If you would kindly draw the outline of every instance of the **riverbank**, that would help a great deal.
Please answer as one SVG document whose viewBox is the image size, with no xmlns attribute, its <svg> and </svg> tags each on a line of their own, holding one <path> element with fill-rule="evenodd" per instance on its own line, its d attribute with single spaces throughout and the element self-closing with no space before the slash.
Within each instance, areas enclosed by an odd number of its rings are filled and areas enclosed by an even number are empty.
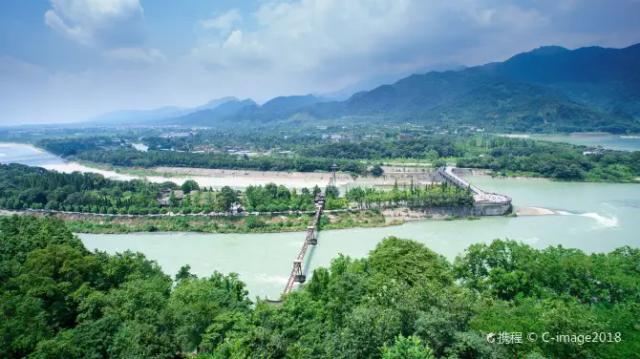
<svg viewBox="0 0 640 359">
<path fill-rule="evenodd" d="M 581 180 L 560 180 L 543 176 L 533 172 L 511 171 L 497 172 L 489 169 L 475 168 L 456 168 L 456 172 L 464 176 L 486 176 L 494 178 L 513 179 L 535 179 L 569 183 L 603 183 L 636 184 L 640 183 L 640 177 L 634 177 L 623 180 L 614 180 L 611 178 L 599 178 L 591 176 L 588 176 Z"/>
<path fill-rule="evenodd" d="M 180 185 L 187 180 L 194 180 L 202 187 L 211 187 L 217 189 L 227 186 L 237 189 L 243 189 L 250 186 L 266 185 L 272 183 L 290 188 L 311 188 L 315 186 L 324 187 L 332 178 L 333 174 L 329 172 L 299 172 L 277 171 L 264 171 L 235 169 L 217 169 L 190 167 L 152 167 L 148 168 L 136 167 L 124 167 L 86 161 L 69 162 L 69 163 L 107 173 L 113 173 L 131 178 L 144 179 L 154 183 L 170 181 Z M 378 177 L 367 175 L 353 175 L 349 173 L 337 172 L 335 180 L 336 186 L 341 188 L 358 187 L 391 187 L 397 184 L 401 186 L 418 185 L 424 185 L 436 182 L 434 178 L 435 169 L 428 165 L 397 164 L 383 166 L 384 174 Z"/>
<path fill-rule="evenodd" d="M 625 151 L 636 151 L 640 150 L 640 134 L 630 134 L 626 135 L 618 134 L 614 134 L 603 132 L 574 132 L 572 133 L 548 133 L 544 134 L 534 133 L 498 133 L 497 136 L 501 137 L 519 139 L 528 139 L 540 141 L 556 142 L 584 146 L 599 146 L 606 149 Z"/>
<path fill-rule="evenodd" d="M 105 234 L 113 234 L 167 232 L 226 233 L 248 234 L 253 233 L 281 233 L 301 231 L 305 230 L 312 218 L 312 214 L 232 216 L 209 216 L 187 215 L 165 216 L 107 216 L 98 214 L 80 213 L 50 213 L 26 211 L 16 211 L 0 210 L 0 216 L 21 215 L 29 215 L 41 217 L 50 216 L 63 220 L 74 233 Z M 450 209 L 434 209 L 422 211 L 402 207 L 391 209 L 379 210 L 327 211 L 321 219 L 321 230 L 338 229 L 348 229 L 395 226 L 414 221 L 433 220 L 439 221 L 462 220 L 477 220 L 481 217 L 460 214 Z M 547 215 L 549 210 L 540 209 L 539 213 L 527 212 L 522 215 Z"/>
<path fill-rule="evenodd" d="M 51 216 L 63 220 L 72 231 L 76 233 L 111 234 L 145 232 L 189 232 L 212 233 L 278 233 L 300 231 L 305 230 L 312 218 L 312 214 L 291 215 L 232 216 L 187 216 L 183 215 L 154 217 L 150 216 L 114 216 L 110 217 L 91 214 L 77 214 L 29 212 L 0 210 L 0 215 L 31 215 L 40 217 Z M 365 211 L 341 212 L 326 213 L 321 222 L 321 229 L 338 229 L 362 227 L 373 227 L 402 224 L 402 221 L 387 221 L 380 211 L 372 210 Z"/>
<path fill-rule="evenodd" d="M 237 189 L 243 189 L 249 186 L 265 185 L 271 183 L 285 186 L 289 188 L 311 188 L 315 186 L 325 187 L 332 176 L 332 172 L 301 172 L 213 169 L 190 167 L 154 167 L 150 168 L 113 166 L 109 164 L 87 161 L 66 159 L 31 144 L 11 143 L 0 143 L 0 163 L 18 163 L 30 166 L 41 167 L 63 173 L 81 172 L 86 173 L 96 173 L 102 175 L 106 178 L 123 181 L 137 179 L 145 180 L 154 183 L 173 182 L 179 185 L 188 180 L 194 180 L 202 187 L 212 187 L 217 189 L 227 186 Z M 432 179 L 429 176 L 431 168 L 425 167 L 416 168 L 408 166 L 387 166 L 385 170 L 385 174 L 379 177 L 371 176 L 354 176 L 348 173 L 336 172 L 336 185 L 342 188 L 358 186 L 371 186 L 390 187 L 396 183 L 409 186 L 412 182 L 416 185 L 431 183 Z"/>
<path fill-rule="evenodd" d="M 473 243 L 488 243 L 497 238 L 507 238 L 542 248 L 561 245 L 566 248 L 578 248 L 588 252 L 607 252 L 623 246 L 639 247 L 640 191 L 640 186 L 632 185 L 560 182 L 540 179 L 498 179 L 485 176 L 466 178 L 484 190 L 505 193 L 512 197 L 515 211 L 525 207 L 547 208 L 560 212 L 556 215 L 484 217 L 478 220 L 462 219 L 457 220 L 412 218 L 396 218 L 400 224 L 387 223 L 370 227 L 320 231 L 318 241 L 310 258 L 309 275 L 319 266 L 327 266 L 339 253 L 356 259 L 365 256 L 384 238 L 390 236 L 414 239 L 432 248 L 452 261 Z M 235 272 L 245 281 L 252 296 L 278 298 L 291 270 L 291 264 L 305 238 L 303 234 L 306 227 L 296 232 L 268 233 L 220 233 L 168 232 L 108 234 L 78 234 L 88 248 L 115 253 L 126 251 L 140 252 L 157 261 L 166 273 L 172 276 L 185 264 L 190 264 L 192 273 L 202 276 L 210 276 L 215 270 L 224 273 Z"/>
<path fill-rule="evenodd" d="M 218 188 L 225 186 L 240 189 L 253 185 L 273 183 L 291 188 L 310 188 L 316 186 L 325 187 L 332 174 L 328 172 L 296 172 L 276 171 L 230 170 L 184 167 L 157 167 L 149 168 L 116 166 L 85 161 L 69 161 L 30 144 L 0 143 L 0 163 L 19 163 L 31 166 L 36 166 L 65 173 L 70 173 L 75 171 L 97 173 L 109 179 L 121 180 L 142 179 L 154 183 L 173 182 L 179 185 L 190 179 L 195 180 L 200 186 Z M 358 187 L 391 187 L 397 183 L 399 186 L 424 185 L 438 181 L 433 175 L 435 171 L 428 162 L 391 160 L 383 167 L 384 173 L 381 177 L 367 176 L 356 176 L 346 173 L 336 173 L 336 181 L 339 188 Z M 496 172 L 486 169 L 470 169 L 474 175 L 484 175 L 502 178 L 548 178 L 532 172 Z M 617 177 L 606 176 L 601 178 L 588 177 L 581 180 L 572 180 L 567 182 L 640 183 L 640 177 L 636 176 L 623 181 L 616 180 Z M 455 157 L 447 160 L 452 163 L 457 162 Z"/>
<path fill-rule="evenodd" d="M 265 185 L 271 183 L 292 188 L 311 188 L 315 186 L 324 187 L 333 175 L 329 172 L 295 172 L 273 171 L 237 170 L 213 169 L 189 167 L 155 167 L 149 168 L 121 167 L 84 161 L 80 162 L 70 162 L 60 168 L 64 172 L 69 172 L 70 168 L 75 168 L 79 171 L 86 171 L 100 173 L 107 177 L 111 174 L 118 174 L 110 178 L 122 180 L 137 178 L 156 183 L 170 181 L 180 185 L 187 180 L 195 180 L 200 186 L 216 188 L 227 186 L 238 189 L 243 189 L 249 186 Z M 383 167 L 384 173 L 381 177 L 367 176 L 357 176 L 346 173 L 336 173 L 336 185 L 341 188 L 359 187 L 373 187 L 388 188 L 395 185 L 404 186 L 421 186 L 440 181 L 434 175 L 435 169 L 427 164 L 415 163 L 388 163 Z M 473 175 L 484 175 L 499 178 L 560 180 L 547 177 L 535 172 L 515 171 L 497 171 L 481 168 L 457 168 L 457 171 L 465 171 Z M 587 174 L 583 179 L 569 179 L 560 182 L 615 183 L 640 183 L 640 177 L 620 176 L 612 174 L 591 175 Z M 48 169 L 57 169 L 53 166 Z"/>
<path fill-rule="evenodd" d="M 76 233 L 109 234 L 145 232 L 190 232 L 227 234 L 234 233 L 240 234 L 257 233 L 280 233 L 304 231 L 312 220 L 311 215 L 284 215 L 280 216 L 255 216 L 217 217 L 213 218 L 197 217 L 146 218 L 142 217 L 134 218 L 110 218 L 98 220 L 94 219 L 64 219 L 71 230 Z M 395 221 L 387 222 L 382 214 L 376 211 L 362 211 L 360 212 L 350 212 L 325 214 L 321 222 L 321 229 L 339 229 L 377 227 L 401 224 L 405 222 Z"/>
</svg>

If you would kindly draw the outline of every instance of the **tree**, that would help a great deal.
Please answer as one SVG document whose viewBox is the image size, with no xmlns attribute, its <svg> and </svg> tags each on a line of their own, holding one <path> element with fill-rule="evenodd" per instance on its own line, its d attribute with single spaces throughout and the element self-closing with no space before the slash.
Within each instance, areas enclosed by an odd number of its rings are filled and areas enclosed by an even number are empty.
<svg viewBox="0 0 640 359">
<path fill-rule="evenodd" d="M 384 173 L 384 172 L 383 168 L 379 165 L 375 164 L 371 170 L 371 174 L 376 177 L 379 177 L 383 175 Z"/>
<path fill-rule="evenodd" d="M 433 353 L 427 346 L 422 343 L 420 339 L 414 336 L 406 337 L 399 335 L 392 346 L 384 345 L 382 352 L 382 359 L 435 359 Z"/>
<path fill-rule="evenodd" d="M 207 331 L 209 336 L 213 336 L 213 331 L 208 329 L 217 317 L 227 311 L 248 311 L 249 305 L 244 284 L 238 281 L 237 276 L 226 276 L 216 273 L 209 278 L 201 279 L 189 279 L 180 281 L 171 295 L 168 307 L 175 317 L 177 322 L 176 335 L 183 351 L 192 351 L 201 345 L 202 337 Z"/>
<path fill-rule="evenodd" d="M 445 160 L 440 159 L 433 162 L 433 166 L 436 168 L 438 168 L 446 166 L 447 164 Z"/>
<path fill-rule="evenodd" d="M 339 189 L 335 186 L 327 186 L 325 190 L 325 194 L 326 198 L 338 198 L 340 194 Z"/>
<path fill-rule="evenodd" d="M 175 276 L 175 282 L 179 282 L 183 280 L 192 279 L 196 278 L 196 276 L 190 272 L 191 268 L 190 265 L 184 265 L 182 266 L 181 266 L 178 272 Z"/>
<path fill-rule="evenodd" d="M 267 224 L 259 218 L 256 216 L 252 215 L 248 217 L 247 217 L 245 221 L 245 227 L 249 229 L 255 229 L 263 227 Z"/>
<path fill-rule="evenodd" d="M 199 186 L 197 182 L 194 180 L 186 180 L 181 186 L 181 188 L 185 194 L 187 194 L 195 190 L 199 190 Z"/>
<path fill-rule="evenodd" d="M 216 198 L 217 202 L 217 206 L 216 206 L 219 211 L 229 211 L 232 204 L 237 202 L 238 198 L 237 194 L 235 190 L 228 186 L 221 187 L 221 189 Z"/>
</svg>

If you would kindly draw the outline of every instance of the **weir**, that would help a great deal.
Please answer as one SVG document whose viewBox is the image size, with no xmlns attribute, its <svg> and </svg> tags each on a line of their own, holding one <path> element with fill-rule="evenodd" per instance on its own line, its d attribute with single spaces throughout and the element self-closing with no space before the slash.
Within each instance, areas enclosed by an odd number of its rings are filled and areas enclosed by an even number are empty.
<svg viewBox="0 0 640 359">
<path fill-rule="evenodd" d="M 505 195 L 485 191 L 471 184 L 454 173 L 454 167 L 450 166 L 439 167 L 437 171 L 443 181 L 464 189 L 468 189 L 472 192 L 474 200 L 474 214 L 487 216 L 490 215 L 503 215 L 511 212 L 511 198 Z M 320 220 L 324 210 L 325 200 L 325 196 L 323 192 L 319 192 L 315 200 L 315 213 L 312 221 L 307 228 L 305 240 L 297 255 L 293 261 L 292 269 L 286 285 L 283 291 L 283 296 L 293 291 L 295 283 L 303 283 L 307 280 L 303 266 L 306 254 L 310 246 L 315 246 L 318 242 L 318 228 Z M 331 179 L 330 186 L 335 184 L 335 180 Z M 335 170 L 333 167 L 334 173 L 335 179 Z"/>
<path fill-rule="evenodd" d="M 468 189 L 472 192 L 474 200 L 474 214 L 481 216 L 489 216 L 504 215 L 510 213 L 512 209 L 512 199 L 508 196 L 501 194 L 485 191 L 463 179 L 453 172 L 456 167 L 450 166 L 439 167 L 437 171 L 444 181 L 448 183 L 464 189 Z"/>
</svg>

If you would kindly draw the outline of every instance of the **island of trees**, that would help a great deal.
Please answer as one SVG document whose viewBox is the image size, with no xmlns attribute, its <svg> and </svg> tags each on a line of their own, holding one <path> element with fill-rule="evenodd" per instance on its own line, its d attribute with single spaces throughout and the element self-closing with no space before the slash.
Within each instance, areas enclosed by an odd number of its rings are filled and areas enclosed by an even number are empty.
<svg viewBox="0 0 640 359">
<path fill-rule="evenodd" d="M 55 214 L 68 221 L 73 231 L 82 232 L 182 231 L 227 232 L 266 232 L 304 229 L 309 221 L 307 217 L 314 212 L 314 200 L 321 189 L 317 186 L 313 188 L 291 189 L 273 184 L 261 186 L 250 186 L 241 191 L 226 187 L 216 190 L 200 187 L 195 181 L 189 180 L 178 186 L 171 182 L 157 184 L 139 180 L 125 181 L 109 180 L 98 174 L 86 173 L 62 173 L 18 164 L 0 165 L 0 208 L 19 211 L 27 210 Z M 473 198 L 468 190 L 446 185 L 433 184 L 420 187 L 414 185 L 404 189 L 396 186 L 389 190 L 355 187 L 341 195 L 337 188 L 330 186 L 325 189 L 326 200 L 325 208 L 337 212 L 320 222 L 326 228 L 340 228 L 387 224 L 380 211 L 389 208 L 405 207 L 415 209 L 440 208 L 453 210 L 473 206 Z M 75 218 L 79 214 L 99 214 L 103 216 Z"/>
</svg>

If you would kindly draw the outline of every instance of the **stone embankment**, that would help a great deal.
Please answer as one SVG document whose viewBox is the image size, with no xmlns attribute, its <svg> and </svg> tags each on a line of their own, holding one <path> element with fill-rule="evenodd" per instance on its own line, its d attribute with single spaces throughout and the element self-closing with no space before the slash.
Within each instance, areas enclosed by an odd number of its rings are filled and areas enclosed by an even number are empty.
<svg viewBox="0 0 640 359">
<path fill-rule="evenodd" d="M 443 181 L 461 188 L 469 189 L 472 192 L 474 200 L 474 215 L 481 216 L 493 216 L 509 214 L 512 210 L 512 199 L 506 195 L 485 191 L 475 186 L 458 176 L 454 171 L 456 168 L 452 166 L 445 166 L 439 168 L 437 171 Z"/>
</svg>

